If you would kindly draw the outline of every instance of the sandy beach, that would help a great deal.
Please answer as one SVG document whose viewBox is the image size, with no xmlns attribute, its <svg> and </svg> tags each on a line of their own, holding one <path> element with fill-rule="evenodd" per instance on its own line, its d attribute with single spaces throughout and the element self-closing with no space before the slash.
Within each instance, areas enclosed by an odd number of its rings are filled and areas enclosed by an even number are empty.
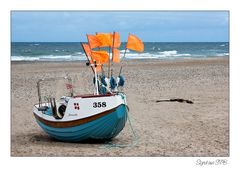
<svg viewBox="0 0 240 170">
<path fill-rule="evenodd" d="M 11 156 L 156 156 L 160 157 L 169 156 L 215 156 L 229 156 L 229 57 L 223 58 L 193 59 L 174 60 L 170 61 L 160 60 L 139 60 L 123 61 L 123 74 L 126 78 L 125 91 L 127 95 L 127 100 L 130 110 L 130 116 L 132 125 L 138 137 L 138 142 L 135 146 L 122 148 L 116 147 L 108 148 L 106 144 L 100 143 L 66 143 L 54 140 L 45 133 L 43 131 L 36 122 L 32 112 L 33 104 L 38 102 L 36 83 L 39 78 L 49 77 L 64 76 L 68 73 L 74 80 L 75 92 L 78 94 L 92 92 L 92 73 L 90 68 L 86 67 L 84 62 L 12 62 L 11 67 Z M 129 124 L 127 123 L 124 129 L 117 137 L 113 139 L 112 143 L 117 144 L 131 144 L 133 137 Z M 185 103 L 163 101 L 174 98 L 179 98 L 193 101 L 193 104 Z M 120 68 L 120 64 L 113 66 L 114 74 L 118 74 Z"/>
</svg>

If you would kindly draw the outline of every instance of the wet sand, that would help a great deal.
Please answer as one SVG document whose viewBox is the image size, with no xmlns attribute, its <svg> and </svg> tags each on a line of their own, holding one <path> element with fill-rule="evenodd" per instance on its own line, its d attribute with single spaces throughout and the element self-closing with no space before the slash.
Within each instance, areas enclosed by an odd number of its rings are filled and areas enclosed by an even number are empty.
<svg viewBox="0 0 240 170">
<path fill-rule="evenodd" d="M 135 146 L 122 148 L 116 147 L 107 148 L 108 145 L 101 143 L 66 143 L 54 140 L 42 131 L 36 122 L 32 112 L 33 104 L 38 102 L 36 83 L 39 78 L 49 77 L 64 76 L 68 73 L 74 78 L 75 92 L 79 94 L 92 92 L 92 73 L 90 68 L 86 67 L 84 62 L 12 62 L 11 67 L 11 155 L 14 156 L 161 156 L 229 156 L 229 60 L 227 56 L 226 58 L 216 58 L 196 60 L 191 59 L 170 61 L 154 60 L 142 60 L 124 61 L 122 74 L 126 77 L 125 91 L 130 111 L 130 116 L 132 125 L 138 137 L 138 142 Z M 112 143 L 119 144 L 130 145 L 133 140 L 133 136 L 128 122 L 124 129 L 117 137 L 113 139 Z M 176 102 L 163 101 L 174 98 L 179 98 L 193 101 L 193 104 Z M 120 64 L 114 67 L 114 74 L 118 74 Z"/>
</svg>

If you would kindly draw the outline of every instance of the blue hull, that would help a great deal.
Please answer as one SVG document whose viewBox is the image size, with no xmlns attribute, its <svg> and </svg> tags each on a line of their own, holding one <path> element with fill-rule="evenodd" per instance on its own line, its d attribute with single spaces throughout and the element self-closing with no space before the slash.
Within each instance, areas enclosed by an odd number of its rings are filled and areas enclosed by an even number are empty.
<svg viewBox="0 0 240 170">
<path fill-rule="evenodd" d="M 63 128 L 58 128 L 49 126 L 38 120 L 37 121 L 38 123 L 45 132 L 54 138 L 63 141 L 73 142 L 77 142 L 89 139 L 106 140 L 108 140 L 117 136 L 124 127 L 127 119 L 127 109 L 126 105 L 121 104 L 123 105 L 118 106 L 115 111 L 114 111 L 95 120 L 79 125 L 71 127 Z"/>
</svg>

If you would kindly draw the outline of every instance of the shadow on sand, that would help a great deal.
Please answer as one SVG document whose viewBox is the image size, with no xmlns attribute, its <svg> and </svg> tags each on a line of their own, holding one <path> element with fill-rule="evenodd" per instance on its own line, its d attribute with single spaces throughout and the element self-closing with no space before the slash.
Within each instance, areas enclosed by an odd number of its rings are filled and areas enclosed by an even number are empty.
<svg viewBox="0 0 240 170">
<path fill-rule="evenodd" d="M 31 138 L 29 135 L 30 139 L 29 138 L 30 142 L 32 142 L 36 144 L 38 142 L 43 143 L 41 142 L 54 143 L 67 143 L 72 144 L 70 143 L 75 144 L 104 144 L 108 142 L 110 142 L 113 140 L 109 140 L 95 139 L 90 139 L 79 142 L 70 142 L 66 141 L 68 142 L 58 140 L 45 134 L 31 134 Z"/>
</svg>

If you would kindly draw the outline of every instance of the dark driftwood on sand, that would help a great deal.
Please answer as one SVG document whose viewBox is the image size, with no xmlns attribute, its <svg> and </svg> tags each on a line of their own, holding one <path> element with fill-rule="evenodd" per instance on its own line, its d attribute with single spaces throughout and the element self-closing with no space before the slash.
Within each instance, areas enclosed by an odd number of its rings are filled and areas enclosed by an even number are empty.
<svg viewBox="0 0 240 170">
<path fill-rule="evenodd" d="M 189 100 L 187 100 L 179 98 L 174 98 L 176 99 L 168 99 L 160 100 L 156 100 L 157 104 L 159 102 L 179 102 L 184 103 L 182 102 L 186 103 L 193 104 L 193 101 Z"/>
</svg>

